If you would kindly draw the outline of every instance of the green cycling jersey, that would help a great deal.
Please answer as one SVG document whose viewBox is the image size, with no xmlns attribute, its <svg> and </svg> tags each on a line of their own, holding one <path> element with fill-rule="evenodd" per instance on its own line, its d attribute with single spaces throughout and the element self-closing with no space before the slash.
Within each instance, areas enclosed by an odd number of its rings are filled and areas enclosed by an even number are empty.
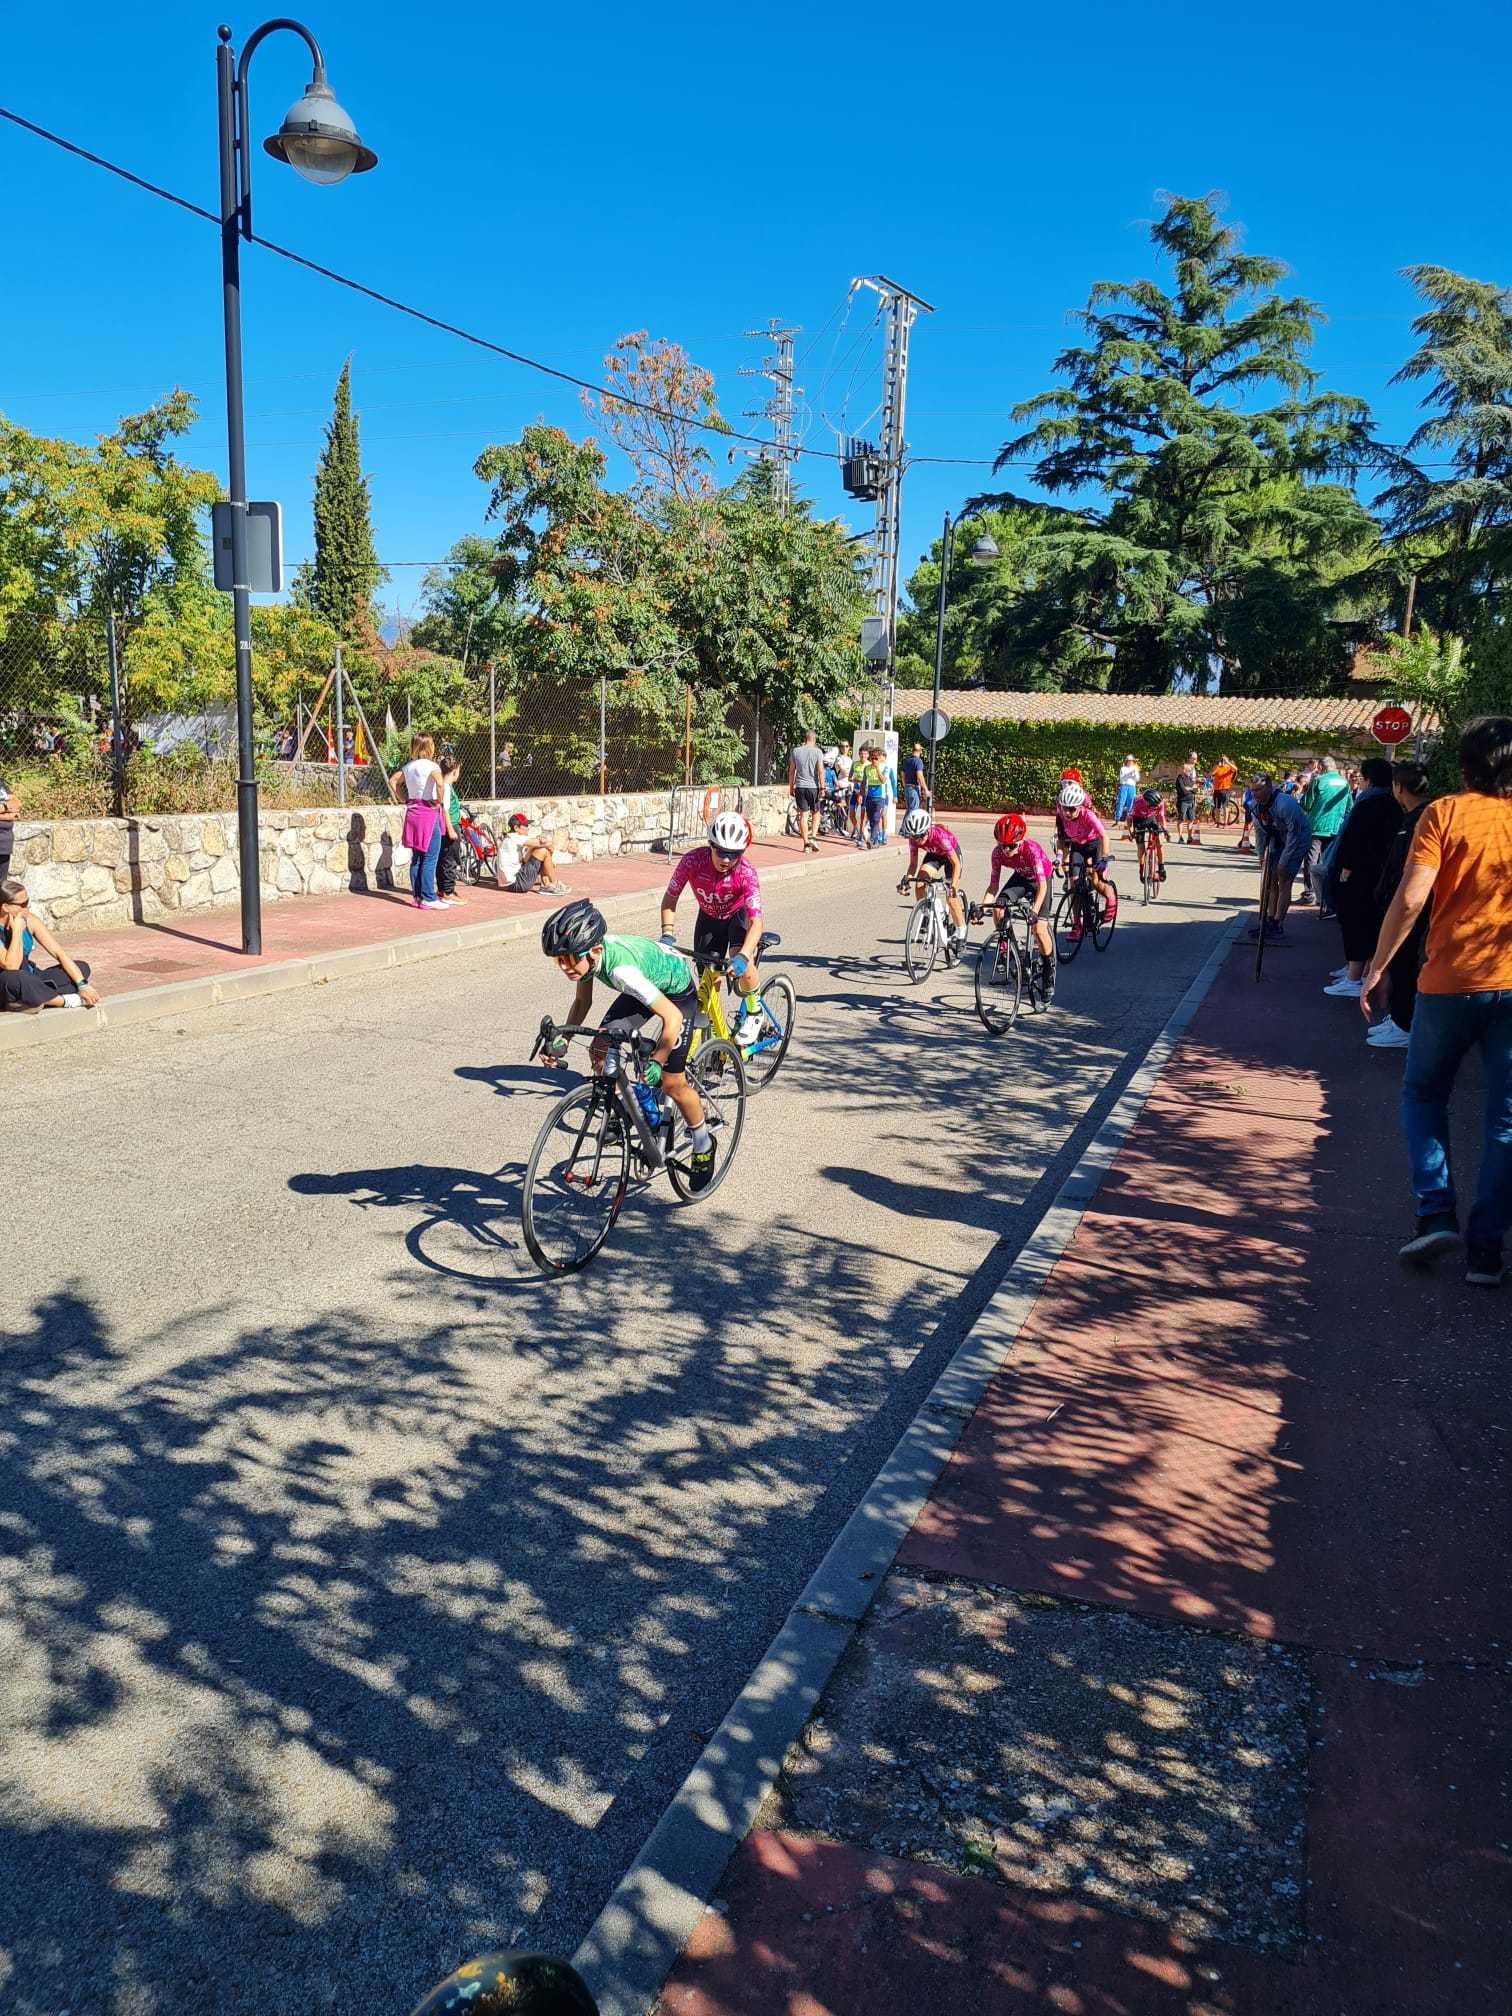
<svg viewBox="0 0 1512 2016">
<path fill-rule="evenodd" d="M 590 975 L 648 1007 L 658 992 L 671 1000 L 692 990 L 696 983 L 689 962 L 680 954 L 648 938 L 629 935 L 608 935 L 601 943 L 601 957 Z"/>
</svg>

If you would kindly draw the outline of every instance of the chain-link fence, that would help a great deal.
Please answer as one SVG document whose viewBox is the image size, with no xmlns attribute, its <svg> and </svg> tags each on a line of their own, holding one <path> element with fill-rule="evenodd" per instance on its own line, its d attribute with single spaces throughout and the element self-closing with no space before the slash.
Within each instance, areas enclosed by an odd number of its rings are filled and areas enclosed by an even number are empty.
<svg viewBox="0 0 1512 2016">
<path fill-rule="evenodd" d="M 406 758 L 411 735 L 422 730 L 461 759 L 460 794 L 473 800 L 672 790 L 675 786 L 779 781 L 786 773 L 788 737 L 757 702 L 729 692 L 665 679 L 512 678 L 500 667 L 472 668 L 459 683 L 453 671 L 438 700 L 400 690 L 387 667 L 357 662 L 342 680 L 318 673 L 274 707 L 256 677 L 258 781 L 266 803 L 279 806 L 387 799 L 390 771 Z M 104 620 L 55 620 L 23 613 L 0 621 L 0 777 L 20 800 L 23 817 L 44 819 L 224 810 L 235 804 L 236 718 L 228 696 L 151 712 L 133 703 L 130 642 Z"/>
</svg>

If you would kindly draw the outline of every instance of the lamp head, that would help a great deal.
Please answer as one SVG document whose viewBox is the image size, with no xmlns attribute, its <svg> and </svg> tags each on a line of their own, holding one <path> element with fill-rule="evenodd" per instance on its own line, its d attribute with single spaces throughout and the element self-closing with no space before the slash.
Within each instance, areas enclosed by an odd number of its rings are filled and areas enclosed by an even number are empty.
<svg viewBox="0 0 1512 2016">
<path fill-rule="evenodd" d="M 293 167 L 306 181 L 321 185 L 337 184 L 351 174 L 365 172 L 376 166 L 377 154 L 362 144 L 352 121 L 331 92 L 323 72 L 319 70 L 304 94 L 288 111 L 277 134 L 263 141 L 265 152 Z"/>
<path fill-rule="evenodd" d="M 975 567 L 984 568 L 989 566 L 1000 557 L 1000 550 L 990 534 L 984 531 L 974 543 L 968 558 L 968 564 Z"/>
</svg>

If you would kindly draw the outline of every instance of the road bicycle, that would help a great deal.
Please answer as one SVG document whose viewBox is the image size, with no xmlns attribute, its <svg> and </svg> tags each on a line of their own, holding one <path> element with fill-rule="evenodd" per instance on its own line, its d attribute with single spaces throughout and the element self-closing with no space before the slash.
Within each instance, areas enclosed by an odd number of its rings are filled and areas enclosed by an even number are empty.
<svg viewBox="0 0 1512 2016">
<path fill-rule="evenodd" d="M 463 843 L 461 859 L 462 878 L 469 884 L 478 885 L 486 875 L 498 884 L 498 843 L 492 828 L 486 821 L 479 820 L 469 807 L 463 805 L 459 822 L 460 834 Z"/>
<path fill-rule="evenodd" d="M 1149 844 L 1140 845 L 1136 839 L 1137 855 L 1139 866 L 1143 902 L 1147 905 L 1157 901 L 1161 893 L 1162 885 L 1154 847 Z"/>
<path fill-rule="evenodd" d="M 767 977 L 760 990 L 761 1018 L 755 1043 L 735 1045 L 742 1057 L 749 1091 L 752 1097 L 772 1081 L 788 1053 L 796 1018 L 796 993 L 789 979 L 781 973 Z M 699 968 L 698 1014 L 689 1056 L 696 1059 L 707 1038 L 733 1044 L 732 1030 L 723 1011 L 721 985 L 730 978 L 730 956 L 706 958 L 689 951 L 683 955 Z M 767 954 L 781 945 L 780 933 L 766 932 L 757 940 L 756 963 L 764 966 Z"/>
<path fill-rule="evenodd" d="M 600 1252 L 618 1217 L 632 1181 L 643 1185 L 664 1171 L 682 1202 L 701 1202 L 713 1194 L 728 1173 L 742 1138 L 747 1085 L 743 1062 L 734 1044 L 722 1039 L 705 1041 L 687 1069 L 687 1081 L 696 1089 L 718 1152 L 712 1179 L 703 1191 L 692 1190 L 689 1131 L 682 1114 L 663 1092 L 654 1126 L 643 1109 L 636 1087 L 645 1087 L 644 1068 L 657 1040 L 640 1033 L 608 1039 L 601 1070 L 563 1095 L 544 1120 L 526 1166 L 521 1208 L 524 1237 L 532 1257 L 543 1271 L 559 1275 L 581 1270 Z M 599 1038 L 603 1033 L 585 1025 L 561 1025 L 544 1016 L 530 1055 L 531 1062 L 558 1039 Z"/>
<path fill-rule="evenodd" d="M 975 978 L 976 1010 L 988 1032 L 997 1035 L 1009 1032 L 1026 998 L 1033 1013 L 1045 1013 L 1053 999 L 1055 980 L 1054 952 L 1047 963 L 1033 937 L 1034 910 L 1024 900 L 1015 897 L 1001 907 L 1002 923 L 996 923 L 979 950 Z M 994 919 L 995 911 L 989 906 L 973 906 L 967 914 L 971 923 Z"/>
<path fill-rule="evenodd" d="M 924 895 L 918 899 L 910 915 L 904 938 L 904 961 L 910 980 L 917 983 L 928 977 L 938 959 L 943 958 L 947 970 L 956 964 L 965 949 L 966 937 L 964 931 L 958 939 L 950 920 L 947 902 L 947 886 L 942 875 L 931 874 Z"/>
<path fill-rule="evenodd" d="M 1085 939 L 1090 937 L 1097 951 L 1105 950 L 1111 938 L 1117 919 L 1116 885 L 1106 873 L 1103 878 L 1114 899 L 1111 916 L 1107 899 L 1093 890 L 1084 857 L 1078 857 L 1067 886 L 1056 907 L 1053 933 L 1059 961 L 1064 964 L 1074 959 Z"/>
</svg>

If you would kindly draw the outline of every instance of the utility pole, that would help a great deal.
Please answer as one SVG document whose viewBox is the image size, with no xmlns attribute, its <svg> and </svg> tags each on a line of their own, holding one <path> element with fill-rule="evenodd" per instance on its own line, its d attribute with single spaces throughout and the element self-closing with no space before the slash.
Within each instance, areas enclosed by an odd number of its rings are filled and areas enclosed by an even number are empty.
<svg viewBox="0 0 1512 2016">
<path fill-rule="evenodd" d="M 794 339 L 799 329 L 786 327 L 773 317 L 765 330 L 744 331 L 746 338 L 770 342 L 776 354 L 764 357 L 761 367 L 740 367 L 739 376 L 766 378 L 774 388 L 772 397 L 756 409 L 744 409 L 745 417 L 770 420 L 773 428 L 773 449 L 759 451 L 760 459 L 775 462 L 777 503 L 785 516 L 791 509 L 791 467 L 794 459 L 793 442 L 794 399 L 803 389 L 794 385 Z"/>
<path fill-rule="evenodd" d="M 866 286 L 878 294 L 886 322 L 880 449 L 882 481 L 876 495 L 876 520 L 871 588 L 875 607 L 886 627 L 887 650 L 886 681 L 888 698 L 884 726 L 891 724 L 900 550 L 901 489 L 905 452 L 905 411 L 910 330 L 918 313 L 934 313 L 932 305 L 882 274 L 862 278 L 853 284 Z"/>
</svg>

